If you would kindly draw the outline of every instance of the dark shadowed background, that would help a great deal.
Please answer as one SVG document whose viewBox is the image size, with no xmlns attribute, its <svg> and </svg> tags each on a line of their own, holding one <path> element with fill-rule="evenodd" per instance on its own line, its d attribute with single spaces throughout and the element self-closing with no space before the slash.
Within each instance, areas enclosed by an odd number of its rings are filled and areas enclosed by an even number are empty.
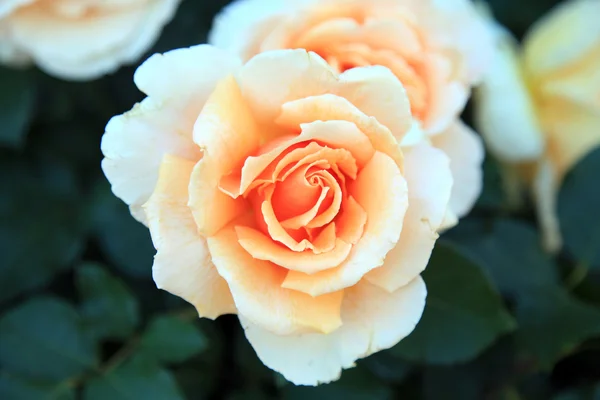
<svg viewBox="0 0 600 400">
<path fill-rule="evenodd" d="M 143 97 L 133 84 L 134 65 L 97 81 L 74 84 L 53 79 L 34 69 L 19 71 L 0 68 L 0 400 L 75 399 L 307 399 L 540 399 L 569 400 L 600 399 L 600 227 L 599 150 L 582 161 L 567 178 L 560 195 L 559 212 L 567 246 L 557 258 L 546 257 L 539 245 L 539 234 L 531 205 L 517 212 L 510 211 L 501 190 L 497 163 L 489 156 L 485 163 L 485 189 L 475 210 L 455 229 L 443 235 L 423 276 L 430 290 L 425 315 L 413 334 L 395 347 L 362 360 L 336 383 L 315 388 L 295 387 L 262 365 L 247 342 L 235 316 L 220 317 L 217 321 L 199 320 L 189 304 L 155 287 L 151 277 L 153 248 L 147 229 L 131 217 L 126 206 L 113 195 L 100 169 L 100 140 L 108 119 L 129 109 Z M 185 0 L 151 53 L 205 42 L 214 15 L 228 2 L 223 0 Z M 552 0 L 490 0 L 497 18 L 519 37 L 558 1 Z"/>
</svg>

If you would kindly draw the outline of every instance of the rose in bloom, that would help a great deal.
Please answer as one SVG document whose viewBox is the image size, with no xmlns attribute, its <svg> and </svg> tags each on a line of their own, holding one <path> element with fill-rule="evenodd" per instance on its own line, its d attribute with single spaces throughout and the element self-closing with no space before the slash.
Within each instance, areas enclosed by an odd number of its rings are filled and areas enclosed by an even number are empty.
<svg viewBox="0 0 600 400">
<path fill-rule="evenodd" d="M 262 361 L 294 383 L 312 385 L 337 379 L 344 368 L 352 367 L 357 359 L 396 344 L 413 330 L 424 309 L 426 288 L 419 275 L 426 266 L 449 204 L 452 180 L 448 156 L 425 141 L 403 150 L 399 145 L 413 124 L 408 97 L 399 80 L 384 67 L 355 68 L 340 74 L 316 54 L 300 50 L 281 50 L 262 53 L 243 65 L 238 59 L 214 47 L 203 45 L 151 57 L 135 73 L 135 83 L 148 97 L 128 112 L 109 121 L 102 143 L 103 169 L 115 193 L 129 205 L 134 216 L 149 226 L 157 252 L 152 273 L 158 286 L 191 302 L 202 317 L 214 318 L 225 313 L 238 313 L 247 337 Z"/>
<path fill-rule="evenodd" d="M 449 221 L 465 215 L 472 207 L 481 192 L 483 148 L 478 136 L 457 119 L 469 97 L 472 85 L 478 82 L 491 60 L 492 41 L 484 22 L 469 0 L 298 0 L 292 1 L 270 0 L 240 0 L 230 5 L 217 17 L 209 39 L 212 44 L 236 52 L 245 60 L 262 51 L 290 48 L 303 48 L 321 55 L 336 71 L 341 72 L 357 67 L 379 65 L 389 68 L 399 79 L 407 90 L 412 113 L 417 123 L 411 133 L 403 141 L 402 146 L 412 145 L 424 136 L 449 156 L 456 185 L 452 194 Z"/>
<path fill-rule="evenodd" d="M 557 7 L 533 26 L 525 38 L 522 46 L 503 28 L 494 23 L 491 29 L 495 32 L 497 48 L 494 65 L 485 76 L 484 81 L 477 94 L 476 110 L 478 125 L 492 153 L 509 166 L 519 166 L 521 177 L 532 186 L 547 249 L 553 251 L 560 249 L 561 242 L 555 210 L 556 196 L 561 182 L 568 170 L 600 143 L 600 26 L 597 22 L 597 17 L 600 13 L 600 3 L 596 0 L 573 0 Z"/>
<path fill-rule="evenodd" d="M 0 5 L 0 62 L 12 65 L 23 65 L 32 61 L 49 74 L 69 80 L 80 80 L 93 79 L 115 70 L 123 64 L 135 62 L 157 39 L 164 25 L 173 17 L 180 0 L 1 0 Z"/>
</svg>

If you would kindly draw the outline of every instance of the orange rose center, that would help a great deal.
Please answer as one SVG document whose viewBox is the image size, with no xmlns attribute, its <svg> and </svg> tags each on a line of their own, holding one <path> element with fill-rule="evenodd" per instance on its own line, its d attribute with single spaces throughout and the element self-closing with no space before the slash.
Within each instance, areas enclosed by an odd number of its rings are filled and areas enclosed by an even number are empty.
<svg viewBox="0 0 600 400">
<path fill-rule="evenodd" d="M 249 201 L 252 206 L 254 224 L 236 227 L 240 244 L 255 258 L 271 261 L 281 267 L 294 270 L 309 270 L 314 272 L 338 266 L 349 254 L 353 244 L 361 237 L 367 215 L 349 194 L 346 185 L 357 177 L 358 169 L 357 163 L 351 152 L 342 148 L 336 148 L 316 140 L 297 140 L 292 136 L 286 136 L 263 146 L 256 156 L 247 158 L 241 169 L 223 178 L 220 185 L 222 191 L 228 194 L 238 192 Z M 302 256 L 313 257 L 308 264 Z"/>
<path fill-rule="evenodd" d="M 346 192 L 345 187 L 346 177 L 344 170 L 355 176 L 356 172 L 356 163 L 349 151 L 342 149 L 333 149 L 315 142 L 305 142 L 287 147 L 257 178 L 244 195 L 249 198 L 254 210 L 257 225 L 264 234 L 273 238 L 279 243 L 294 251 L 303 251 L 307 249 L 317 253 L 331 250 L 335 245 L 337 231 L 335 226 Z M 280 235 L 272 234 L 280 230 Z"/>
</svg>

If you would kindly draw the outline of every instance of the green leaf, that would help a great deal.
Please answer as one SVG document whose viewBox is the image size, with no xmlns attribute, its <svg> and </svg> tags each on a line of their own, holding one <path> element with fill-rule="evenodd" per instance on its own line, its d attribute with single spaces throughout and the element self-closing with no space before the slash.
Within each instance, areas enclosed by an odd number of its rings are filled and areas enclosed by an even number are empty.
<svg viewBox="0 0 600 400">
<path fill-rule="evenodd" d="M 515 326 L 513 319 L 504 308 L 500 297 L 481 269 L 474 262 L 462 255 L 455 249 L 446 244 L 438 243 L 423 277 L 427 285 L 428 291 L 427 304 L 422 318 L 414 332 L 392 349 L 392 353 L 414 361 L 419 361 L 431 364 L 450 364 L 468 361 L 477 355 L 502 335 L 513 330 Z"/>
<path fill-rule="evenodd" d="M 520 343 L 526 352 L 535 357 L 543 366 L 548 367 L 583 341 L 591 337 L 598 329 L 598 310 L 579 301 L 566 292 L 560 285 L 555 262 L 541 249 L 537 232 L 530 226 L 524 223 L 510 220 L 498 220 L 487 224 L 481 221 L 472 221 L 458 227 L 448 235 L 456 245 L 472 256 L 478 263 L 493 279 L 502 292 L 513 299 L 516 304 L 516 317 L 519 327 L 517 334 Z"/>
<path fill-rule="evenodd" d="M 79 194 L 74 175 L 68 167 L 58 161 L 40 160 L 26 162 L 8 156 L 0 158 L 0 245 L 0 302 L 10 299 L 22 293 L 39 287 L 48 283 L 55 275 L 68 269 L 72 262 L 82 249 L 84 240 L 82 233 L 85 228 L 85 221 L 81 218 Z"/>
<path fill-rule="evenodd" d="M 188 322 L 173 316 L 158 316 L 152 320 L 142 338 L 141 345 L 144 352 L 163 362 L 174 363 L 182 362 L 206 349 L 207 345 L 207 339 L 193 322 Z"/>
<path fill-rule="evenodd" d="M 0 67 L 0 146 L 6 146 L 14 148 L 18 148 L 22 146 L 25 140 L 31 116 L 33 112 L 35 100 L 35 86 L 30 73 L 26 71 L 13 70 Z"/>
<path fill-rule="evenodd" d="M 448 233 L 445 237 L 451 240 L 454 246 L 461 249 L 463 253 L 469 255 L 492 279 L 501 292 L 507 296 L 512 297 L 523 295 L 527 296 L 531 288 L 555 286 L 559 281 L 556 265 L 552 259 L 542 250 L 538 233 L 531 225 L 508 219 L 499 219 L 491 222 L 477 220 L 463 221 L 459 226 Z"/>
<path fill-rule="evenodd" d="M 477 400 L 485 398 L 494 399 L 505 399 L 505 397 L 499 397 L 491 394 L 503 390 L 504 386 L 513 379 L 515 358 L 513 341 L 511 337 L 506 337 L 487 350 L 476 359 L 469 363 L 461 365 L 443 366 L 428 366 L 423 369 L 422 378 L 422 386 L 424 398 L 434 400 L 440 399 L 449 400 Z"/>
<path fill-rule="evenodd" d="M 85 387 L 83 396 L 84 400 L 130 400 L 134 399 L 155 400 L 178 400 L 183 398 L 174 379 L 168 371 L 161 368 L 150 358 L 140 354 L 134 356 L 126 362 L 103 376 L 91 379 Z"/>
<path fill-rule="evenodd" d="M 563 236 L 565 249 L 581 264 L 600 270 L 600 218 L 597 213 L 597 209 L 600 202 L 600 187 L 598 183 L 598 171 L 600 171 L 600 147 L 581 161 L 567 176 L 560 191 L 558 206 L 558 213 Z"/>
<path fill-rule="evenodd" d="M 51 297 L 38 297 L 27 302 L 5 314 L 0 321 L 0 363 L 10 372 L 35 379 L 62 380 L 76 376 L 94 366 L 96 362 L 94 347 L 84 333 L 82 323 L 74 308 L 64 301 Z"/>
<path fill-rule="evenodd" d="M 402 383 L 413 370 L 412 364 L 403 359 L 396 357 L 389 351 L 380 351 L 364 359 L 359 361 L 359 364 L 364 366 L 371 371 L 371 373 L 380 379 L 391 384 L 397 384 Z"/>
<path fill-rule="evenodd" d="M 568 353 L 585 340 L 600 334 L 600 310 L 581 302 L 573 297 L 560 287 L 532 290 L 528 296 L 523 296 L 518 303 L 516 313 L 520 328 L 517 332 L 517 338 L 521 343 L 526 351 L 535 356 L 543 367 L 550 368 L 560 358 Z"/>
<path fill-rule="evenodd" d="M 379 381 L 365 368 L 359 366 L 344 371 L 339 381 L 317 387 L 295 386 L 291 384 L 286 385 L 282 390 L 284 400 L 301 400 L 309 398 L 321 399 L 365 400 L 385 400 L 394 398 L 392 388 L 383 384 Z"/>
<path fill-rule="evenodd" d="M 66 384 L 46 384 L 29 381 L 13 376 L 6 375 L 0 376 L 0 398 L 10 400 L 10 399 L 21 400 L 71 400 L 75 399 L 75 394 L 73 388 Z"/>
<path fill-rule="evenodd" d="M 139 322 L 139 306 L 137 300 L 122 281 L 114 277 L 102 266 L 95 264 L 87 264 L 77 268 L 77 279 L 76 283 L 82 300 L 80 311 L 87 328 L 95 338 L 102 339 L 111 338 L 124 339 L 131 335 Z"/>
<path fill-rule="evenodd" d="M 134 277 L 150 279 L 155 250 L 151 240 L 149 230 L 142 224 L 132 217 L 126 205 L 111 192 L 108 182 L 103 180 L 97 187 L 94 194 L 92 215 L 95 231 L 99 244 L 105 255 L 110 261 L 123 272 Z"/>
<path fill-rule="evenodd" d="M 72 387 L 67 384 L 54 384 L 40 383 L 26 380 L 13 376 L 4 375 L 0 377 L 0 398 L 4 399 L 27 400 L 75 400 L 75 393 Z"/>
<path fill-rule="evenodd" d="M 213 364 L 206 368 L 197 368 L 193 367 L 179 368 L 174 372 L 174 376 L 181 391 L 186 399 L 201 399 L 210 398 L 209 395 L 215 391 L 222 382 L 220 380 L 218 375 L 219 371 L 218 365 Z"/>
</svg>

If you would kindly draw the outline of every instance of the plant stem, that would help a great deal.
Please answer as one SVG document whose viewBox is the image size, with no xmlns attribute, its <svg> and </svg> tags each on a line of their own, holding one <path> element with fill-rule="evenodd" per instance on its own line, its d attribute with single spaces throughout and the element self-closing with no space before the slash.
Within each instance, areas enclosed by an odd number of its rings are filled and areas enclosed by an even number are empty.
<svg viewBox="0 0 600 400">
<path fill-rule="evenodd" d="M 587 276 L 589 272 L 589 265 L 585 262 L 579 262 L 572 271 L 567 277 L 565 281 L 565 284 L 568 290 L 572 291 L 584 281 Z"/>
</svg>

